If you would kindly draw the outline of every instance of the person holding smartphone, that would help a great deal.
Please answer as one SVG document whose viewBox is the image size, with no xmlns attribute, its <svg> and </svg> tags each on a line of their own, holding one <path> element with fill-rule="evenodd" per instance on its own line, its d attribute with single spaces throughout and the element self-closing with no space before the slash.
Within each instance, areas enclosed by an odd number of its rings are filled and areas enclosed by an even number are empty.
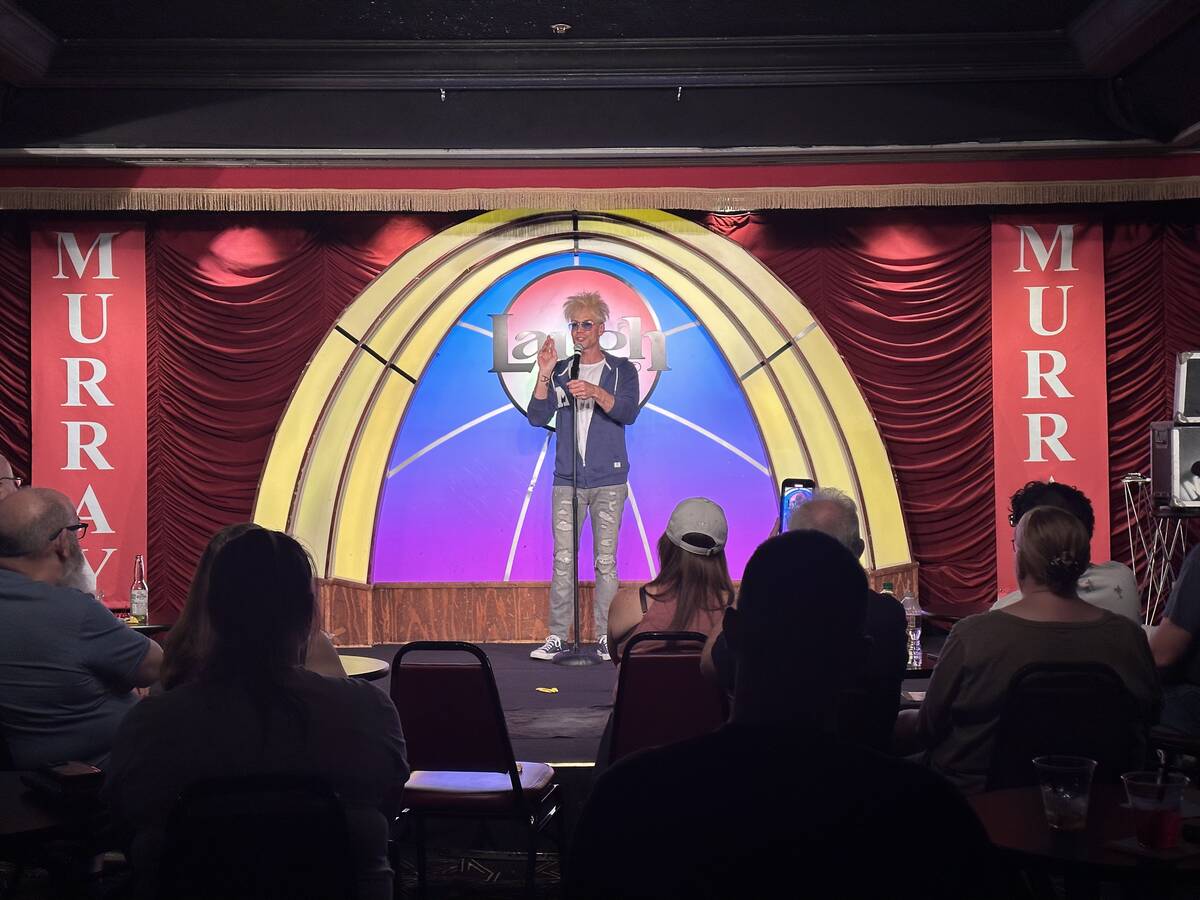
<svg viewBox="0 0 1200 900">
<path fill-rule="evenodd" d="M 608 609 L 618 588 L 617 543 L 627 490 L 629 464 L 624 430 L 636 420 L 639 409 L 639 374 L 631 361 L 604 352 L 599 345 L 610 311 L 598 292 L 584 292 L 569 297 L 563 307 L 571 337 L 578 350 L 577 357 L 559 361 L 552 336 L 546 339 L 537 356 L 538 378 L 526 414 L 533 426 L 544 427 L 554 417 L 557 436 L 552 504 L 552 529 L 554 537 L 554 569 L 550 592 L 549 633 L 544 644 L 530 653 L 531 658 L 549 660 L 564 649 L 573 616 L 571 565 L 575 565 L 572 535 L 572 470 L 576 475 L 580 528 L 585 515 L 591 515 L 595 574 L 594 619 L 600 657 L 608 661 L 607 632 Z"/>
</svg>

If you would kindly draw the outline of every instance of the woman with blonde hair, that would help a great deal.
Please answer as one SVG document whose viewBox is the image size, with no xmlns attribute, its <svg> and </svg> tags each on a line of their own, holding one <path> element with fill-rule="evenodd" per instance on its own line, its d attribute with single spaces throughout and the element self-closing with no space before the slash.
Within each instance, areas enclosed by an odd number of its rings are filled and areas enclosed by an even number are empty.
<svg viewBox="0 0 1200 900">
<path fill-rule="evenodd" d="M 1033 663 L 1102 663 L 1110 667 L 1125 684 L 1137 704 L 1143 723 L 1153 723 L 1162 696 L 1144 631 L 1128 619 L 1084 602 L 1077 594 L 1077 580 L 1090 564 L 1089 538 L 1084 524 L 1072 514 L 1057 507 L 1039 506 L 1026 513 L 1017 524 L 1014 537 L 1015 567 L 1022 599 L 1007 608 L 965 618 L 953 627 L 940 656 L 916 722 L 916 738 L 929 752 L 930 764 L 968 793 L 985 788 L 999 719 L 1013 675 Z M 910 715 L 897 723 L 897 736 L 903 739 L 905 723 L 912 727 Z"/>
<path fill-rule="evenodd" d="M 213 638 L 207 598 L 212 565 L 219 552 L 227 543 L 260 526 L 253 523 L 237 523 L 225 527 L 215 533 L 202 554 L 188 592 L 184 608 L 170 632 L 164 645 L 164 657 L 159 680 L 164 690 L 170 690 L 196 679 L 211 650 Z M 315 623 L 308 642 L 304 663 L 305 668 L 322 675 L 342 677 L 346 674 L 337 653 L 328 636 L 318 628 Z"/>
</svg>

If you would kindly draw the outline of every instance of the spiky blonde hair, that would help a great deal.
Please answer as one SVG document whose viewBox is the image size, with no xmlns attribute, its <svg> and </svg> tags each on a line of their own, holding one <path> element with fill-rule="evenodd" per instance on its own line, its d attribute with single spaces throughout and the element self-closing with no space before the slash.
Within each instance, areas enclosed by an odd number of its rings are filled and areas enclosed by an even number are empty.
<svg viewBox="0 0 1200 900">
<path fill-rule="evenodd" d="M 563 311 L 566 321 L 579 320 L 575 318 L 581 310 L 591 310 L 599 322 L 607 323 L 610 313 L 608 305 L 604 302 L 599 293 L 595 291 L 585 291 L 568 297 L 563 307 Z"/>
</svg>

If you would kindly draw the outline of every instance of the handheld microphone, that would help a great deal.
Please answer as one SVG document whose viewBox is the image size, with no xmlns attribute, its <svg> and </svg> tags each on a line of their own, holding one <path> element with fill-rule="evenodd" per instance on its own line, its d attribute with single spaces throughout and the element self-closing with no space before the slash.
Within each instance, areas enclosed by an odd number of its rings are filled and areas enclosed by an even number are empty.
<svg viewBox="0 0 1200 900">
<path fill-rule="evenodd" d="M 579 375 L 580 360 L 581 354 L 581 349 L 576 344 L 574 355 L 570 358 L 569 380 L 577 380 Z"/>
</svg>

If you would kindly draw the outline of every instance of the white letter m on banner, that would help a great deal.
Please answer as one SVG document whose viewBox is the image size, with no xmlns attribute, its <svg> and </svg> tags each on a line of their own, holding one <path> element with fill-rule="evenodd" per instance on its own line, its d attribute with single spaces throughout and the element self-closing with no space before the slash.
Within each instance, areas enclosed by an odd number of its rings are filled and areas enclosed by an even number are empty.
<svg viewBox="0 0 1200 900">
<path fill-rule="evenodd" d="M 113 238 L 120 232 L 101 232 L 89 248 L 85 256 L 81 251 L 75 233 L 71 232 L 54 232 L 57 236 L 58 264 L 58 271 L 53 279 L 66 279 L 70 277 L 64 272 L 63 261 L 63 253 L 64 247 L 76 277 L 81 279 L 85 277 L 85 271 L 94 252 L 97 252 L 98 273 L 95 277 L 101 279 L 117 279 L 113 272 Z"/>
</svg>

